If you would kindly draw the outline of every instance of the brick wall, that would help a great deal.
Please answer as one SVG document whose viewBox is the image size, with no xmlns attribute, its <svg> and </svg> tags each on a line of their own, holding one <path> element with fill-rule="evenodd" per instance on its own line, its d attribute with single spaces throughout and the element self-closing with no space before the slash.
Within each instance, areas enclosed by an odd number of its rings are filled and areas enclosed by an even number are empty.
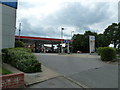
<svg viewBox="0 0 120 90">
<path fill-rule="evenodd" d="M 24 86 L 24 73 L 15 73 L 17 74 L 12 74 L 4 75 L 0 76 L 0 88 L 17 88 L 23 86 Z"/>
</svg>

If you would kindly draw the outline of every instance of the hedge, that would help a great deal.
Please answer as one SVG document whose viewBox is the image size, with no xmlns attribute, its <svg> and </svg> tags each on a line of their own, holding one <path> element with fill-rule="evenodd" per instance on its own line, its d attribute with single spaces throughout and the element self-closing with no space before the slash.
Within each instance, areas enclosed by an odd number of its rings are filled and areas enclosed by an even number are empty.
<svg viewBox="0 0 120 90">
<path fill-rule="evenodd" d="M 98 48 L 98 53 L 101 57 L 101 60 L 104 61 L 111 61 L 115 59 L 116 57 L 116 50 L 114 48 L 108 47 L 102 47 Z"/>
<path fill-rule="evenodd" d="M 18 40 L 16 40 L 15 43 L 15 47 L 24 47 L 24 43 L 22 41 Z"/>
<path fill-rule="evenodd" d="M 32 49 L 28 48 L 22 48 L 18 47 L 20 48 L 14 48 L 14 50 L 19 51 L 23 51 L 27 52 L 32 53 Z"/>
<path fill-rule="evenodd" d="M 100 55 L 103 49 L 103 47 L 99 47 L 98 49 L 97 47 L 97 51 L 98 55 Z"/>
<path fill-rule="evenodd" d="M 3 62 L 10 64 L 15 67 L 24 72 L 29 73 L 37 72 L 41 71 L 41 63 L 39 63 L 34 55 L 32 54 L 30 49 L 22 48 L 10 48 L 8 49 L 2 49 L 3 57 L 2 55 Z"/>
</svg>

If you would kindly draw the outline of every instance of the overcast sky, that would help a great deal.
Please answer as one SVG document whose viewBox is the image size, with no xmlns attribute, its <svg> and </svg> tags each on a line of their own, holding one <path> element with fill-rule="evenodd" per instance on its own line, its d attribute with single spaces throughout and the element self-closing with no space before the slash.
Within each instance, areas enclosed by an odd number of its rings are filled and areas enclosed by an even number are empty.
<svg viewBox="0 0 120 90">
<path fill-rule="evenodd" d="M 21 34 L 21 35 L 28 36 L 40 37 L 55 38 L 60 38 L 61 32 L 61 27 L 65 28 L 64 32 L 63 30 L 65 40 L 66 39 L 70 39 L 71 37 L 71 32 L 74 31 L 74 34 L 80 33 L 80 34 L 85 32 L 89 30 L 94 31 L 98 33 L 103 33 L 104 29 L 109 25 L 113 23 L 118 22 L 118 0 L 88 0 L 90 1 L 84 0 L 21 0 L 21 2 L 19 2 L 17 12 L 17 29 L 18 27 L 19 29 L 19 23 L 22 23 Z M 18 35 L 18 28 L 15 34 Z"/>
</svg>

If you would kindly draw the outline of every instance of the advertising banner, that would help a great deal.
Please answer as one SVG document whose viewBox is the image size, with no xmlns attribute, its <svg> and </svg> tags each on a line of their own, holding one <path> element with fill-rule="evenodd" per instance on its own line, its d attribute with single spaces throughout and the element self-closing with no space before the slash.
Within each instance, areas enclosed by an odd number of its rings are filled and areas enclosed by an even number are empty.
<svg viewBox="0 0 120 90">
<path fill-rule="evenodd" d="M 89 36 L 89 41 L 90 53 L 96 52 L 95 51 L 95 36 Z"/>
</svg>

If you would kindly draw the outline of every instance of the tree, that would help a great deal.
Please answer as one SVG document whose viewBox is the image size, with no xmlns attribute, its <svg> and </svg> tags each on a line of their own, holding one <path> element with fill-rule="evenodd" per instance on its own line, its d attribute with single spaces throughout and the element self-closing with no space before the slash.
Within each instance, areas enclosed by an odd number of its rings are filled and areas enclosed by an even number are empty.
<svg viewBox="0 0 120 90">
<path fill-rule="evenodd" d="M 96 37 L 97 37 L 97 33 L 89 31 L 87 31 L 82 35 L 83 34 L 78 34 L 73 36 L 73 42 L 72 47 L 73 45 L 73 51 L 76 52 L 79 50 L 80 51 L 87 53 L 89 52 L 89 36 L 92 35 Z M 96 43 L 96 45 L 97 45 L 97 44 Z"/>
<path fill-rule="evenodd" d="M 109 41 L 105 36 L 104 34 L 98 34 L 96 38 L 97 46 L 96 44 L 97 49 L 99 47 L 105 47 L 109 46 Z"/>
<path fill-rule="evenodd" d="M 118 48 L 120 51 L 120 21 L 118 24 L 118 32 L 116 36 L 117 36 L 118 40 Z"/>
<path fill-rule="evenodd" d="M 116 48 L 118 44 L 118 49 L 120 49 L 120 23 L 116 24 L 118 23 L 112 23 L 112 25 L 109 25 L 105 30 L 103 34 L 98 34 L 95 32 L 87 31 L 83 34 L 78 34 L 74 35 L 72 39 L 73 39 L 72 48 L 73 46 L 73 51 L 76 52 L 79 50 L 83 52 L 89 52 L 89 37 L 90 35 L 95 36 L 95 46 L 96 48 L 101 47 L 107 47 L 111 44 L 114 44 L 115 49 Z"/>
<path fill-rule="evenodd" d="M 73 49 L 73 52 L 78 52 L 76 51 L 81 50 L 82 46 L 81 48 L 82 40 L 83 35 L 79 34 L 75 35 L 77 34 L 75 34 L 72 39 L 73 39 L 72 45 Z"/>
<path fill-rule="evenodd" d="M 119 37 L 120 30 L 118 28 L 118 24 L 116 23 L 112 23 L 112 25 L 110 25 L 105 29 L 104 33 L 105 41 L 106 41 L 108 45 L 113 44 L 114 44 L 114 48 L 116 48 L 117 45 L 120 41 L 119 39 L 120 35 Z"/>
</svg>

